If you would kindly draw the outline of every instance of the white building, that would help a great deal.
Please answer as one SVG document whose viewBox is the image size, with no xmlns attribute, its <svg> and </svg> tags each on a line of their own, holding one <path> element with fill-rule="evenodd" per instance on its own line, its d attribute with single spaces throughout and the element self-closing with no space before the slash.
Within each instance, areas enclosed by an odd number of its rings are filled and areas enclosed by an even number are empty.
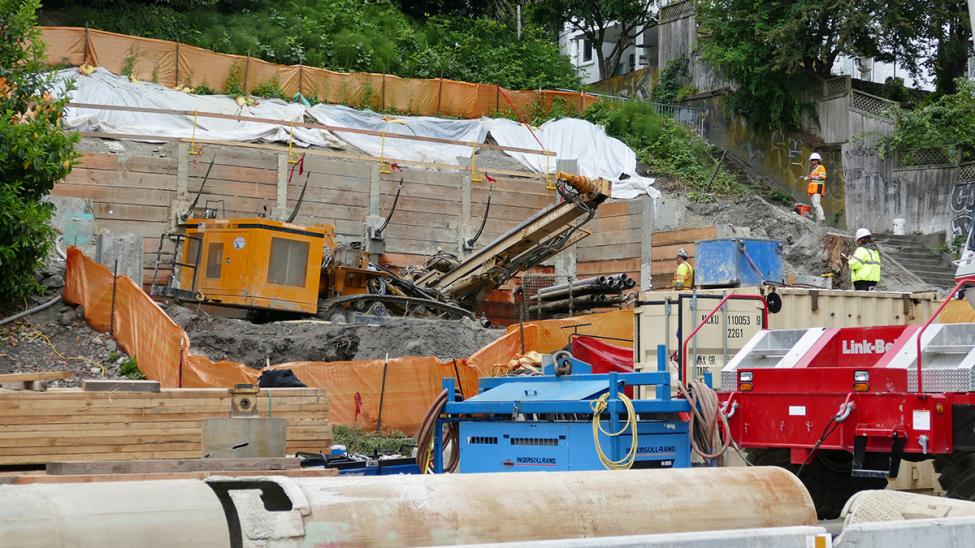
<svg viewBox="0 0 975 548">
<path fill-rule="evenodd" d="M 600 78 L 597 56 L 593 46 L 582 33 L 566 23 L 559 37 L 560 51 L 570 58 L 584 84 L 595 83 L 605 78 Z M 656 26 L 637 30 L 635 43 L 625 49 L 615 73 L 605 77 L 617 76 L 650 66 L 655 67 L 657 63 L 657 37 Z M 619 23 L 614 23 L 607 31 L 607 41 L 602 44 L 602 51 L 607 58 L 614 48 L 619 32 Z"/>
</svg>

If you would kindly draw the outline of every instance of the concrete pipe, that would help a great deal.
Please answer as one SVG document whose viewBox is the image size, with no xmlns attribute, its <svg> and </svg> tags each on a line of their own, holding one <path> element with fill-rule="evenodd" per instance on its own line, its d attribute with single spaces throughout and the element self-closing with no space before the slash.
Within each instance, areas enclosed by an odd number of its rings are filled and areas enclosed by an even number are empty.
<svg viewBox="0 0 975 548">
<path fill-rule="evenodd" d="M 816 515 L 812 500 L 799 480 L 787 470 L 772 467 L 651 470 L 427 475 L 406 475 L 381 477 L 278 479 L 295 502 L 294 514 L 303 516 L 306 545 L 342 545 L 403 546 L 500 542 L 816 524 Z M 264 525 L 274 512 L 262 512 L 262 498 L 254 494 L 234 500 L 239 514 L 257 520 L 254 524 L 242 523 L 244 534 L 269 531 Z M 299 491 L 305 500 L 295 500 Z"/>
<path fill-rule="evenodd" d="M 185 546 L 230 547 L 230 536 L 224 511 L 215 492 L 202 481 L 192 480 L 9 485 L 0 485 L 0 546 L 24 548 L 31 547 L 158 547 Z"/>
<path fill-rule="evenodd" d="M 230 546 L 352 546 L 404 546 L 502 542 L 807 525 L 817 523 L 813 502 L 799 480 L 782 468 L 771 467 L 623 471 L 425 475 L 312 478 L 212 478 L 204 482 L 184 481 L 4 486 L 0 492 L 0 538 L 17 546 L 142 546 L 171 545 L 226 546 L 229 531 Z"/>
</svg>

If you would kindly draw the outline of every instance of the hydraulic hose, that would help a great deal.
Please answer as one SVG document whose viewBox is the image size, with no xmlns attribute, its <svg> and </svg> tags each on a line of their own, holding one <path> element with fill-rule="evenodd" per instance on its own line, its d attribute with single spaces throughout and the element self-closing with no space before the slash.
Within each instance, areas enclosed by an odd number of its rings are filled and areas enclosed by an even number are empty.
<svg viewBox="0 0 975 548">
<path fill-rule="evenodd" d="M 433 456 L 434 444 L 434 430 L 437 424 L 437 420 L 448 400 L 449 391 L 443 390 L 435 399 L 428 410 L 422 422 L 418 433 L 417 444 L 417 463 L 422 474 L 434 473 L 434 460 Z M 443 445 L 445 449 L 449 446 L 451 450 L 449 460 L 444 463 L 444 472 L 452 473 L 457 471 L 459 463 L 459 430 L 456 423 L 450 423 L 443 438 Z M 455 390 L 455 397 L 460 395 L 460 392 Z"/>
<path fill-rule="evenodd" d="M 691 443 L 693 451 L 705 459 L 716 459 L 722 457 L 730 445 L 731 437 L 727 417 L 721 410 L 721 405 L 716 392 L 704 383 L 695 379 L 678 385 L 678 390 L 691 405 L 690 427 L 691 433 Z"/>
<path fill-rule="evenodd" d="M 628 412 L 626 424 L 617 432 L 610 432 L 602 428 L 601 419 L 601 414 L 607 409 L 608 393 L 590 403 L 593 411 L 592 431 L 597 454 L 604 467 L 609 470 L 621 470 L 631 468 L 635 461 L 638 447 L 637 416 L 631 400 L 623 393 L 617 394 Z M 622 435 L 629 428 L 631 435 L 631 446 L 625 455 L 618 461 L 610 459 L 603 450 L 599 438 L 599 432 L 611 438 Z"/>
<path fill-rule="evenodd" d="M 0 326 L 7 324 L 29 315 L 46 309 L 61 301 L 62 297 L 60 294 L 49 301 L 40 305 L 0 320 Z"/>
</svg>

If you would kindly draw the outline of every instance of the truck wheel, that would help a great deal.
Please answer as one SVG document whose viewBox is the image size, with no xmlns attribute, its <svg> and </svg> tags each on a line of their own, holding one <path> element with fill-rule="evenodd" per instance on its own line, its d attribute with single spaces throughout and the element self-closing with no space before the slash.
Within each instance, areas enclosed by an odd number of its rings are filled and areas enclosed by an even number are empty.
<svg viewBox="0 0 975 548">
<path fill-rule="evenodd" d="M 884 489 L 887 484 L 886 479 L 856 478 L 851 475 L 852 465 L 852 454 L 842 451 L 822 451 L 804 467 L 800 478 L 813 500 L 819 519 L 833 519 L 839 516 L 848 499 L 858 491 L 870 489 Z M 747 454 L 749 462 L 757 466 L 778 466 L 786 469 L 795 474 L 800 466 L 790 463 L 790 451 L 786 449 L 748 449 Z"/>
<path fill-rule="evenodd" d="M 935 471 L 939 473 L 939 481 L 947 496 L 956 499 L 975 501 L 975 453 L 969 452 L 956 452 L 956 453 L 937 457 L 934 462 Z"/>
</svg>

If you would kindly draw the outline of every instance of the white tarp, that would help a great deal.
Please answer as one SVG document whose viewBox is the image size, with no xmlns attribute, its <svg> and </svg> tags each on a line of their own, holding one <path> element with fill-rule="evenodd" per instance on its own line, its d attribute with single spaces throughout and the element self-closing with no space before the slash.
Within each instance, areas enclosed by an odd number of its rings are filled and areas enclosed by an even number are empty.
<svg viewBox="0 0 975 548">
<path fill-rule="evenodd" d="M 233 97 L 222 95 L 199 95 L 184 93 L 151 83 L 134 83 L 123 77 L 114 75 L 105 69 L 98 68 L 90 76 L 82 75 L 76 68 L 58 72 L 58 80 L 75 79 L 75 89 L 70 92 L 71 102 L 217 113 L 302 122 L 305 109 L 302 105 L 262 99 L 254 106 L 239 106 Z M 64 126 L 69 129 L 139 135 L 190 138 L 194 132 L 193 116 L 72 108 L 67 108 L 64 119 Z M 268 124 L 201 117 L 197 117 L 196 138 L 239 141 L 289 142 L 290 125 L 275 126 Z M 294 144 L 301 146 L 345 148 L 334 136 L 322 130 L 294 127 Z"/>
<path fill-rule="evenodd" d="M 480 143 L 484 141 L 482 120 L 455 120 L 421 116 L 386 115 L 367 110 L 357 110 L 345 106 L 319 104 L 308 109 L 308 114 L 321 124 L 349 128 L 365 129 L 380 132 Z M 457 158 L 465 158 L 469 161 L 473 148 L 468 146 L 384 137 L 343 132 L 335 132 L 336 136 L 366 153 L 377 157 L 382 154 L 385 158 L 452 164 L 457 164 Z"/>
<path fill-rule="evenodd" d="M 318 105 L 307 108 L 300 104 L 262 99 L 254 106 L 239 106 L 233 97 L 219 95 L 198 95 L 180 92 L 152 83 L 136 83 L 100 68 L 86 76 L 74 68 L 57 73 L 59 83 L 74 78 L 76 88 L 70 92 L 72 102 L 227 114 L 288 121 L 304 121 L 306 113 L 319 123 L 334 126 L 437 138 L 446 140 L 483 143 L 489 133 L 500 145 L 555 152 L 555 156 L 505 151 L 535 173 L 555 173 L 558 159 L 576 159 L 580 175 L 613 180 L 613 198 L 630 199 L 645 195 L 659 197 L 659 192 L 652 187 L 654 180 L 636 174 L 636 153 L 622 142 L 607 135 L 602 127 L 579 119 L 563 119 L 546 122 L 532 133 L 525 125 L 505 119 L 456 120 L 417 116 L 391 116 L 334 105 Z M 456 165 L 459 160 L 469 162 L 472 152 L 471 146 L 409 140 L 296 127 L 292 131 L 297 146 L 342 148 L 347 143 L 373 156 L 383 156 L 392 160 L 411 160 Z M 189 138 L 194 134 L 194 116 L 75 108 L 66 109 L 64 124 L 67 129 L 150 136 Z M 199 139 L 288 143 L 291 128 L 288 124 L 276 125 L 201 117 L 197 117 L 195 136 Z"/>
<path fill-rule="evenodd" d="M 613 181 L 613 198 L 632 199 L 642 195 L 659 196 L 659 192 L 652 187 L 654 179 L 640 176 L 636 172 L 636 156 L 634 151 L 621 141 L 607 135 L 602 127 L 584 120 L 569 118 L 550 121 L 531 131 L 525 125 L 510 120 L 484 118 L 486 129 L 501 146 L 538 149 L 540 140 L 544 148 L 556 153 L 555 157 L 515 152 L 506 152 L 536 173 L 555 173 L 557 159 L 573 159 L 577 161 L 579 174 L 589 177 L 600 177 Z"/>
</svg>

